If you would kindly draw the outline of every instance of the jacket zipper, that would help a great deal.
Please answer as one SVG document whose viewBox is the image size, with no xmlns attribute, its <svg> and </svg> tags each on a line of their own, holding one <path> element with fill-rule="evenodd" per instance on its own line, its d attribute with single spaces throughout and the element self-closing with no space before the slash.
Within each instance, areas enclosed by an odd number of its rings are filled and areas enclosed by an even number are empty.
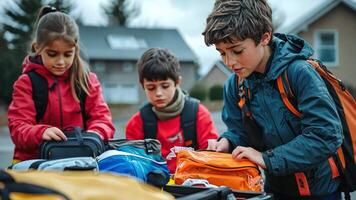
<svg viewBox="0 0 356 200">
<path fill-rule="evenodd" d="M 202 163 L 203 164 L 211 168 L 224 171 L 237 170 L 249 169 L 251 168 L 256 169 L 259 173 L 260 174 L 259 168 L 255 166 L 249 166 L 233 167 L 220 167 L 212 165 L 206 164 L 207 163 Z M 198 161 L 194 159 L 190 158 L 185 157 L 187 158 L 182 158 L 182 160 L 188 160 L 194 163 L 201 163 L 201 162 Z"/>
<path fill-rule="evenodd" d="M 57 96 L 58 96 L 59 104 L 59 108 L 60 110 L 59 109 L 60 115 L 60 128 L 62 131 L 63 127 L 63 111 L 62 106 L 61 93 L 57 78 L 55 76 L 55 81 L 58 85 Z"/>
<path fill-rule="evenodd" d="M 277 134 L 283 144 L 284 142 L 284 141 L 280 134 L 279 133 L 278 127 L 277 126 L 274 120 L 273 116 L 271 112 L 268 108 L 270 107 L 268 105 L 267 107 L 266 98 L 265 100 L 265 95 L 263 95 L 264 108 L 265 112 L 267 110 L 268 113 L 270 117 L 269 117 L 273 123 L 274 126 L 277 132 Z M 265 89 L 263 91 L 265 94 Z"/>
</svg>

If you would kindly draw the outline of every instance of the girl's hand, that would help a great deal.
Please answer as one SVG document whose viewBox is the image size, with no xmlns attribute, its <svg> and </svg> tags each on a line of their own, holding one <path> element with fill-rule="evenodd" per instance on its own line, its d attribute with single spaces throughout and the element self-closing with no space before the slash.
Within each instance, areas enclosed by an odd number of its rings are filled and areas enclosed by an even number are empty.
<svg viewBox="0 0 356 200">
<path fill-rule="evenodd" d="M 247 147 L 237 146 L 232 153 L 232 157 L 237 160 L 239 160 L 245 158 L 246 158 L 258 165 L 264 169 L 266 168 L 265 163 L 262 156 L 262 153 L 250 147 Z"/>
<path fill-rule="evenodd" d="M 216 140 L 212 140 L 208 141 L 208 146 L 207 150 L 211 150 L 219 152 L 229 152 L 229 145 L 230 145 L 228 140 L 225 138 L 221 138 L 223 139 L 219 139 L 221 140 L 217 142 Z"/>
<path fill-rule="evenodd" d="M 56 127 L 49 127 L 51 128 L 47 128 L 44 132 L 42 136 L 42 139 L 45 140 L 54 140 L 59 141 L 63 140 L 66 141 L 67 139 L 67 138 L 63 132 L 59 129 Z"/>
</svg>

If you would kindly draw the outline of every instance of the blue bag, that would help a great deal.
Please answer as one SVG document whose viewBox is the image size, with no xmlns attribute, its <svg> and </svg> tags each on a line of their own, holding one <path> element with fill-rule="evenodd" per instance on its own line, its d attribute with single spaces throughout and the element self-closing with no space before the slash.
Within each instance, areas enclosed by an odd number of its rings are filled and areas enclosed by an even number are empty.
<svg viewBox="0 0 356 200">
<path fill-rule="evenodd" d="M 160 144 L 158 140 L 150 139 L 144 140 L 121 140 L 109 141 L 111 147 L 115 146 L 115 150 L 109 150 L 100 155 L 97 159 L 100 172 L 112 172 L 116 173 L 129 175 L 137 178 L 143 181 L 158 187 L 161 187 L 168 183 L 170 176 L 166 161 L 164 159 L 161 155 L 160 150 L 161 149 L 156 146 L 160 147 Z"/>
</svg>

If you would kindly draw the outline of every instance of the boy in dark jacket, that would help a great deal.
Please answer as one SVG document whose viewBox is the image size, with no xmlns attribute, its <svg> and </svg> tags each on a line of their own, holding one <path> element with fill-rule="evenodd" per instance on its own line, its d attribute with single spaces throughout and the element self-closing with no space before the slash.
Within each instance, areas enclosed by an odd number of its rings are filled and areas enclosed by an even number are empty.
<svg viewBox="0 0 356 200">
<path fill-rule="evenodd" d="M 219 52 L 225 64 L 235 72 L 226 82 L 224 88 L 224 106 L 222 112 L 222 117 L 228 129 L 210 149 L 222 152 L 232 151 L 232 156 L 237 159 L 248 158 L 265 170 L 266 180 L 265 191 L 274 193 L 276 199 L 299 199 L 305 197 L 313 199 L 340 199 L 341 195 L 338 189 L 340 182 L 340 177 L 332 172 L 334 160 L 330 159 L 342 142 L 341 123 L 336 110 L 335 104 L 320 76 L 306 60 L 313 55 L 313 51 L 309 44 L 296 36 L 281 34 L 273 34 L 271 9 L 265 0 L 217 0 L 212 12 L 207 19 L 206 29 L 203 33 L 207 45 L 214 45 Z M 301 118 L 294 116 L 283 103 L 279 92 L 276 88 L 276 79 L 286 71 L 290 86 L 295 96 L 297 108 L 302 114 Z"/>
</svg>

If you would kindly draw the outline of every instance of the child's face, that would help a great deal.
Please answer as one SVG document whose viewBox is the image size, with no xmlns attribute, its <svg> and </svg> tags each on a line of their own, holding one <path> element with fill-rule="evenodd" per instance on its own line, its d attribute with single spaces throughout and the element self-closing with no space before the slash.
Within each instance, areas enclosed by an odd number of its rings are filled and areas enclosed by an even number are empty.
<svg viewBox="0 0 356 200">
<path fill-rule="evenodd" d="M 269 56 L 270 56 L 269 51 L 268 43 L 270 39 L 270 36 L 269 39 L 262 38 L 260 43 L 256 45 L 252 39 L 248 38 L 242 41 L 235 41 L 231 43 L 220 42 L 215 45 L 216 49 L 220 52 L 222 59 L 226 65 L 236 73 L 239 77 L 244 78 L 248 77 L 252 72 L 256 71 L 262 73 L 264 73 Z"/>
<path fill-rule="evenodd" d="M 175 82 L 171 79 L 169 78 L 165 80 L 151 81 L 149 81 L 145 79 L 143 79 L 143 86 L 148 100 L 154 107 L 158 108 L 162 108 L 166 106 L 170 103 L 174 96 L 177 87 L 179 83 L 175 84 Z"/>
<path fill-rule="evenodd" d="M 42 56 L 41 57 L 43 62 L 43 65 L 53 74 L 58 76 L 62 75 L 72 66 L 75 54 L 75 46 L 72 45 L 65 41 L 61 39 L 56 39 L 58 40 L 55 40 L 51 43 L 43 48 L 44 49 L 37 53 Z"/>
</svg>

